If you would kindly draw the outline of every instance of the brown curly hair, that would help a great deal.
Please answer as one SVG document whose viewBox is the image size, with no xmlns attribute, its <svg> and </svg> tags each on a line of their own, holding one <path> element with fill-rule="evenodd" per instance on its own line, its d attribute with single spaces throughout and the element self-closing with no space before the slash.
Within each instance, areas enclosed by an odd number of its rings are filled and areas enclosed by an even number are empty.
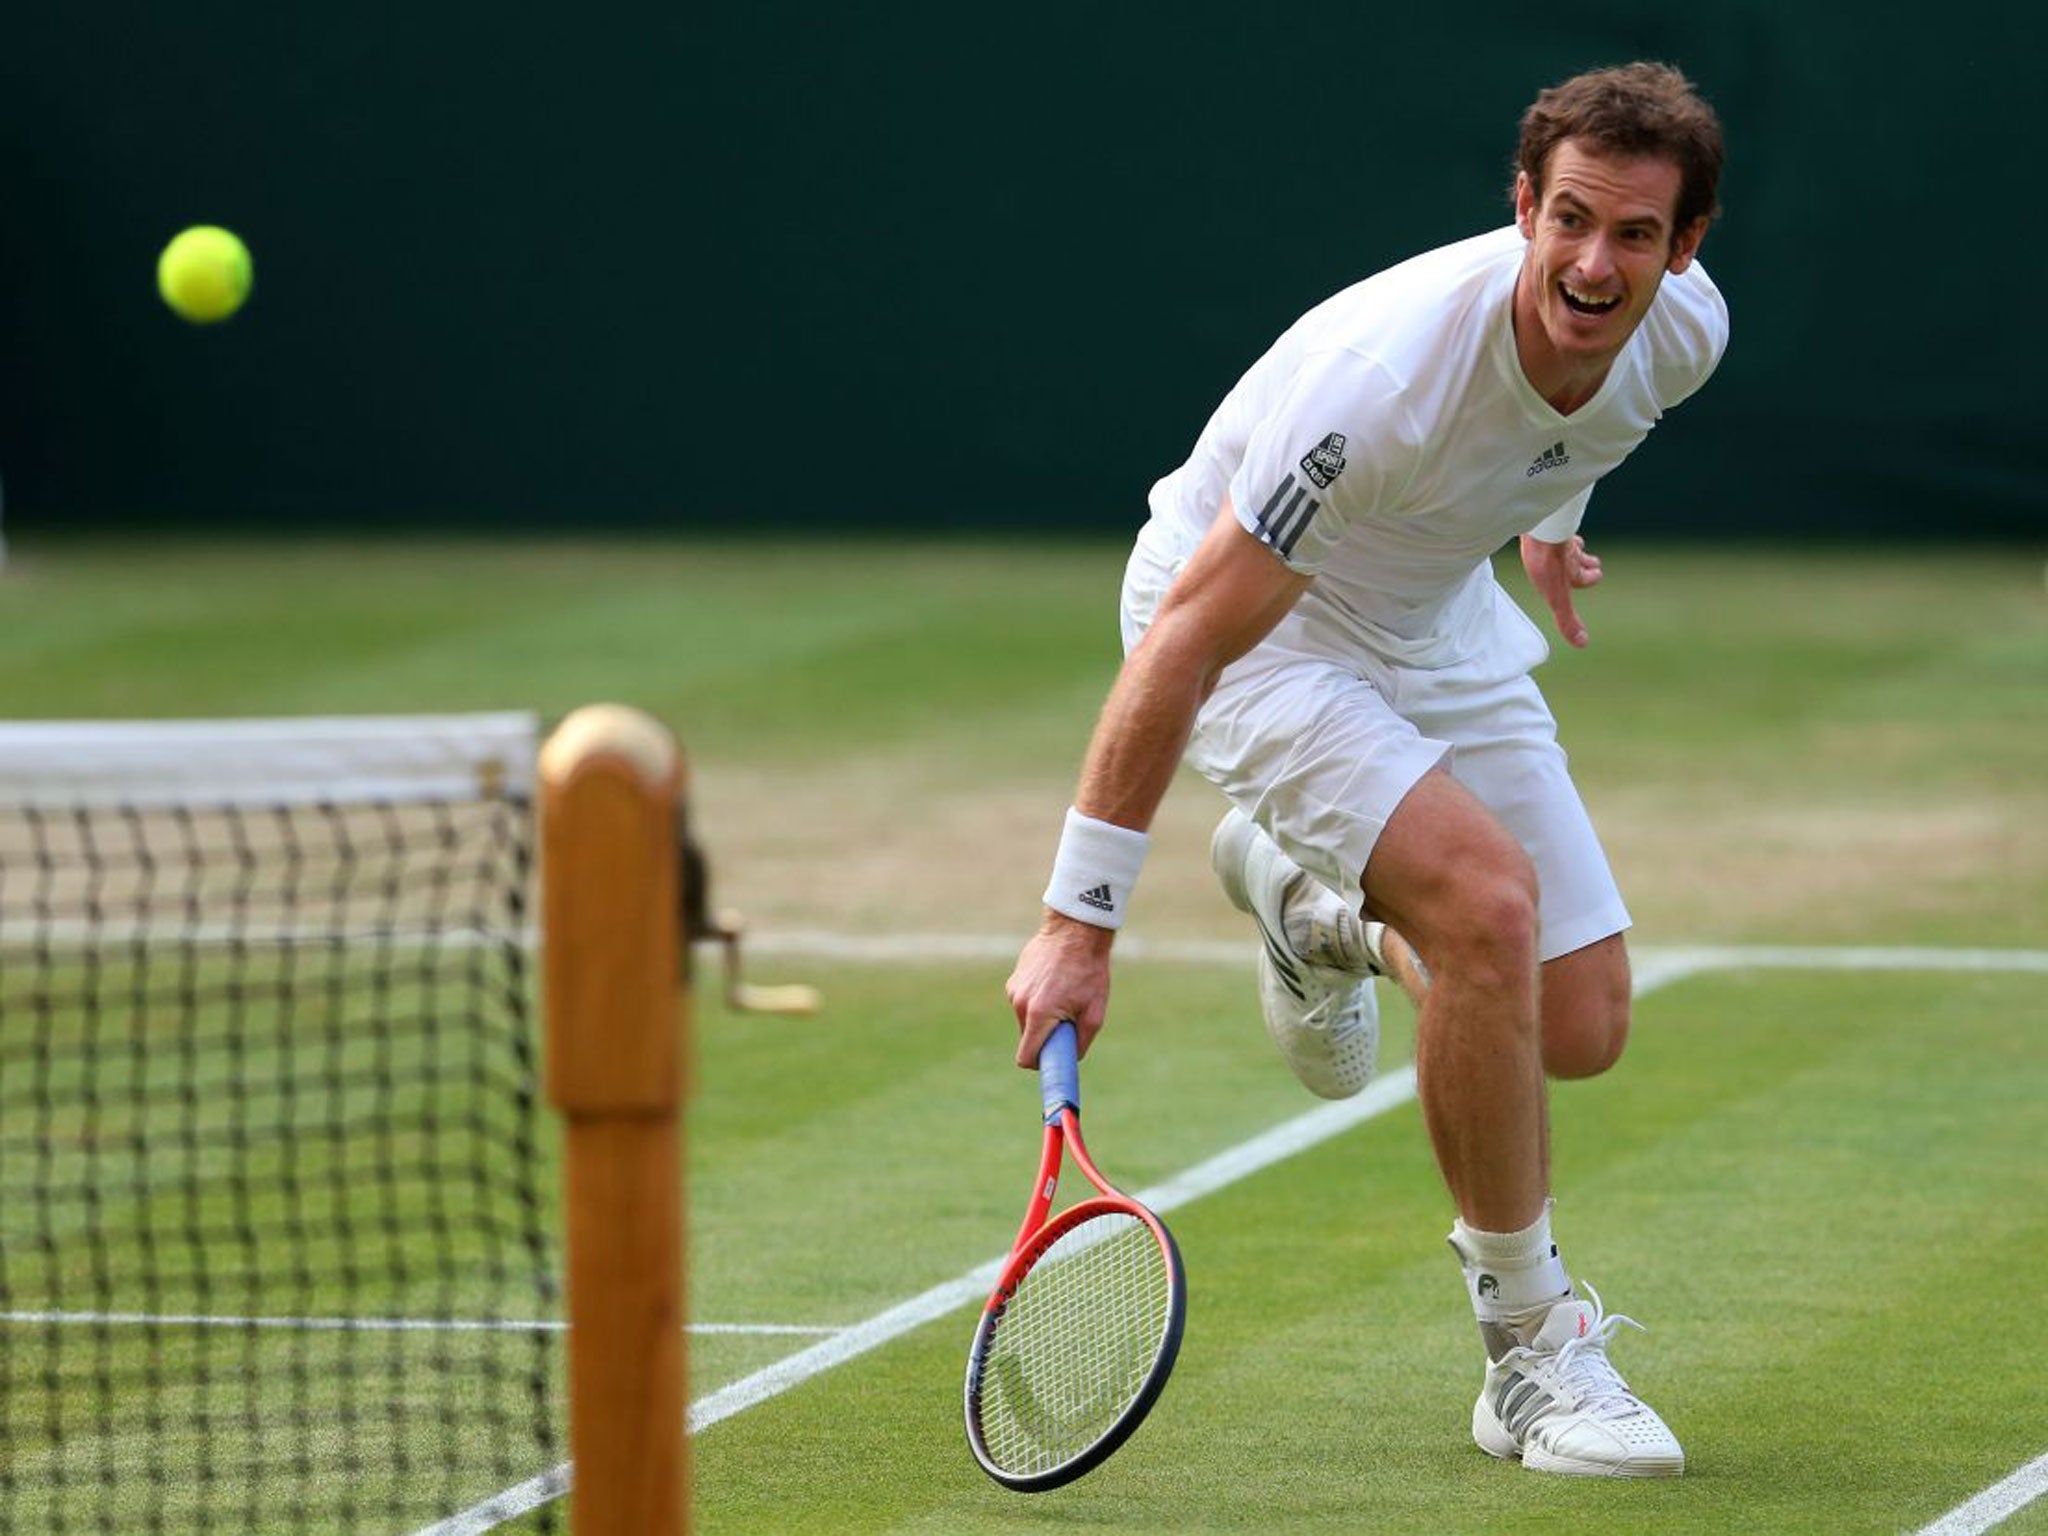
<svg viewBox="0 0 2048 1536">
<path fill-rule="evenodd" d="M 1718 186 L 1723 160 L 1722 128 L 1716 114 L 1681 71 L 1663 63 L 1640 62 L 1581 74 L 1541 92 L 1522 117 L 1516 171 L 1526 174 L 1540 202 L 1544 172 L 1553 149 L 1569 138 L 1619 158 L 1658 158 L 1677 164 L 1682 176 L 1674 216 L 1674 237 L 1700 219 L 1719 215 Z"/>
</svg>

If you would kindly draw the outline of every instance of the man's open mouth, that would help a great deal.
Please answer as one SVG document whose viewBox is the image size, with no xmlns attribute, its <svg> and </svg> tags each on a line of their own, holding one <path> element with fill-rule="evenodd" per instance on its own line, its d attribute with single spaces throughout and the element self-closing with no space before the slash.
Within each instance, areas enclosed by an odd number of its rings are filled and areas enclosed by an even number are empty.
<svg viewBox="0 0 2048 1536">
<path fill-rule="evenodd" d="M 1582 292 L 1564 283 L 1559 283 L 1558 290 L 1567 307 L 1575 313 L 1590 316 L 1604 315 L 1621 303 L 1620 295 L 1596 295 Z"/>
</svg>

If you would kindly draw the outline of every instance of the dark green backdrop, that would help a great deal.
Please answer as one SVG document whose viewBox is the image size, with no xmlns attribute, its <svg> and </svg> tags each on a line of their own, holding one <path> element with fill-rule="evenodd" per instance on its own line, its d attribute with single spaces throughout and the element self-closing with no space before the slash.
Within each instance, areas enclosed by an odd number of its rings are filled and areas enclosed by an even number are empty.
<svg viewBox="0 0 2048 1536">
<path fill-rule="evenodd" d="M 1535 88 L 1589 64 L 1655 55 L 1685 66 L 1722 110 L 1732 142 L 1725 217 L 1703 254 L 1733 305 L 1734 343 L 1720 376 L 1602 491 L 1595 531 L 2028 536 L 2041 532 L 2048 478 L 2042 403 L 2040 63 L 2048 25 L 2020 6 L 1817 3 L 1330 5 L 1115 4 L 792 6 L 174 3 L 75 5 L 23 0 L 0 27 L 0 461 L 11 527 L 180 526 L 765 529 L 1000 522 L 1125 530 L 1234 376 L 1301 308 L 1379 264 L 1501 221 L 1515 118 Z M 211 331 L 178 323 L 154 298 L 154 252 L 191 221 L 227 222 L 252 243 L 259 286 L 245 314 Z"/>
</svg>

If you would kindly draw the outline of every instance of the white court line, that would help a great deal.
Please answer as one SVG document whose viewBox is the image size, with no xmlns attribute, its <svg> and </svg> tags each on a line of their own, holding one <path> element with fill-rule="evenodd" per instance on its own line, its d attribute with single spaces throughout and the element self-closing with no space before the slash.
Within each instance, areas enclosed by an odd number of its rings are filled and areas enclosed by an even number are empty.
<svg viewBox="0 0 2048 1536">
<path fill-rule="evenodd" d="M 2048 951 L 2013 949 L 1964 949 L 1852 947 L 1814 948 L 1776 946 L 1650 946 L 1634 953 L 1639 980 L 1644 973 L 1655 973 L 1662 982 L 1711 971 L 1735 969 L 1789 969 L 1839 971 L 2016 973 L 2048 975 Z"/>
<path fill-rule="evenodd" d="M 2048 1454 L 2044 1454 L 2004 1479 L 1919 1531 L 1914 1536 L 1979 1536 L 2018 1512 L 2048 1492 Z"/>
<path fill-rule="evenodd" d="M 967 1305 L 984 1300 L 1008 1255 L 1004 1254 L 703 1397 L 689 1407 L 689 1430 L 695 1434 Z M 1769 968 L 2010 971 L 2048 974 L 2048 951 L 1846 948 L 1645 947 L 1634 954 L 1633 992 L 1638 997 L 1695 974 L 1754 965 Z M 1358 1098 L 1322 1105 L 1196 1166 L 1137 1196 L 1161 1213 L 1198 1199 L 1413 1099 L 1414 1071 L 1402 1069 L 1377 1080 Z M 792 933 L 749 939 L 754 952 L 855 961 L 1009 960 L 1021 942 L 1006 936 L 874 936 Z M 566 1464 L 415 1536 L 474 1536 L 548 1501 L 569 1485 Z M 1184 963 L 1249 964 L 1253 951 L 1241 942 L 1142 943 L 1135 935 L 1119 941 L 1120 959 L 1172 959 Z M 1974 1536 L 1988 1525 L 1940 1531 L 1940 1536 Z M 554 1485 L 557 1490 L 517 1503 L 515 1494 Z M 465 1524 L 483 1510 L 499 1510 L 488 1524 Z"/>
<path fill-rule="evenodd" d="M 417 1531 L 414 1536 L 481 1536 L 502 1523 L 516 1518 L 567 1494 L 572 1486 L 572 1467 L 566 1462 L 549 1471 L 503 1491 L 488 1501 Z"/>
<path fill-rule="evenodd" d="M 963 1306 L 984 1301 L 1008 1257 L 1007 1252 L 820 1343 L 723 1387 L 691 1405 L 689 1422 L 692 1432 L 698 1432 Z M 1162 1215 L 1321 1143 L 1359 1123 L 1407 1103 L 1415 1096 L 1413 1068 L 1402 1068 L 1377 1080 L 1357 1097 L 1325 1105 L 1282 1124 L 1138 1194 L 1136 1198 Z"/>
<path fill-rule="evenodd" d="M 1644 975 L 1671 979 L 1720 969 L 1769 969 L 2008 972 L 2048 975 L 2048 950 L 2015 949 L 1846 946 L 1839 947 L 1631 945 L 1631 955 L 1641 993 Z M 1013 961 L 1027 936 L 996 934 L 867 935 L 797 930 L 747 935 L 748 953 L 860 963 Z M 1238 940 L 1170 940 L 1127 934 L 1119 936 L 1115 952 L 1119 960 L 1252 966 L 1257 947 Z"/>
</svg>

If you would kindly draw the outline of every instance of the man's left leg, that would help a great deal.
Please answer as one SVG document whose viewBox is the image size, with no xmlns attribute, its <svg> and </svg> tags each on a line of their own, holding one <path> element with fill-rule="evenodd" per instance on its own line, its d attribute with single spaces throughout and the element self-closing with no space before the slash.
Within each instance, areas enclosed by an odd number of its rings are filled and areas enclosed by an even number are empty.
<svg viewBox="0 0 2048 1536">
<path fill-rule="evenodd" d="M 1603 1476 L 1664 1476 L 1683 1471 L 1683 1451 L 1660 1417 L 1638 1399 L 1607 1359 L 1606 1346 L 1617 1329 L 1633 1320 L 1605 1313 L 1596 1297 L 1582 1298 L 1561 1264 L 1546 1200 L 1537 1221 L 1519 1232 L 1491 1232 L 1457 1220 L 1449 1239 L 1461 1263 L 1488 1357 L 1485 1379 L 1473 1413 L 1473 1436 L 1491 1455 L 1518 1458 L 1532 1469 Z M 1544 1069 L 1552 1076 L 1590 1076 L 1612 1064 L 1625 1042 L 1628 1025 L 1629 976 L 1625 940 L 1618 932 L 1543 963 L 1538 973 Z M 1324 940 L 1318 959 L 1343 964 L 1354 941 L 1339 945 L 1327 935 L 1370 927 L 1373 969 L 1392 977 L 1420 1007 L 1431 985 L 1427 970 L 1395 929 L 1360 923 L 1340 897 L 1308 879 L 1262 834 L 1246 827 L 1238 836 L 1261 840 L 1262 861 L 1288 872 L 1288 922 Z"/>
<path fill-rule="evenodd" d="M 1556 742 L 1555 723 L 1532 679 L 1527 676 L 1464 687 L 1453 681 L 1417 724 L 1456 745 L 1451 770 L 1502 820 L 1536 865 L 1539 889 L 1539 1014 L 1544 1068 L 1551 1077 L 1590 1077 L 1613 1065 L 1627 1042 L 1631 980 L 1624 936 L 1630 921 L 1602 848 Z M 1684 1466 L 1683 1452 L 1668 1426 L 1629 1389 L 1607 1358 L 1606 1343 L 1629 1319 L 1605 1313 L 1596 1293 L 1561 1270 L 1547 1203 L 1536 1223 L 1518 1232 L 1482 1232 L 1459 1219 L 1449 1238 L 1461 1264 L 1489 1360 L 1473 1419 L 1474 1437 L 1485 1450 L 1541 1470 L 1611 1476 L 1676 1475 Z"/>
<path fill-rule="evenodd" d="M 1625 938 L 1619 933 L 1543 963 L 1540 969 L 1540 1012 L 1544 1068 L 1552 1078 L 1584 1078 L 1599 1075 L 1617 1063 L 1630 1031 L 1632 980 Z M 1361 933 L 1370 933 L 1374 972 L 1390 977 L 1419 1008 L 1428 985 L 1428 973 L 1401 935 L 1368 920 L 1356 924 Z M 1332 927 L 1347 915 L 1332 894 L 1316 892 L 1318 918 Z"/>
<path fill-rule="evenodd" d="M 1545 1072 L 1555 1078 L 1583 1078 L 1598 1075 L 1614 1065 L 1626 1044 L 1630 1021 L 1631 974 L 1624 935 L 1617 933 L 1544 962 L 1540 970 L 1540 1004 Z"/>
</svg>

